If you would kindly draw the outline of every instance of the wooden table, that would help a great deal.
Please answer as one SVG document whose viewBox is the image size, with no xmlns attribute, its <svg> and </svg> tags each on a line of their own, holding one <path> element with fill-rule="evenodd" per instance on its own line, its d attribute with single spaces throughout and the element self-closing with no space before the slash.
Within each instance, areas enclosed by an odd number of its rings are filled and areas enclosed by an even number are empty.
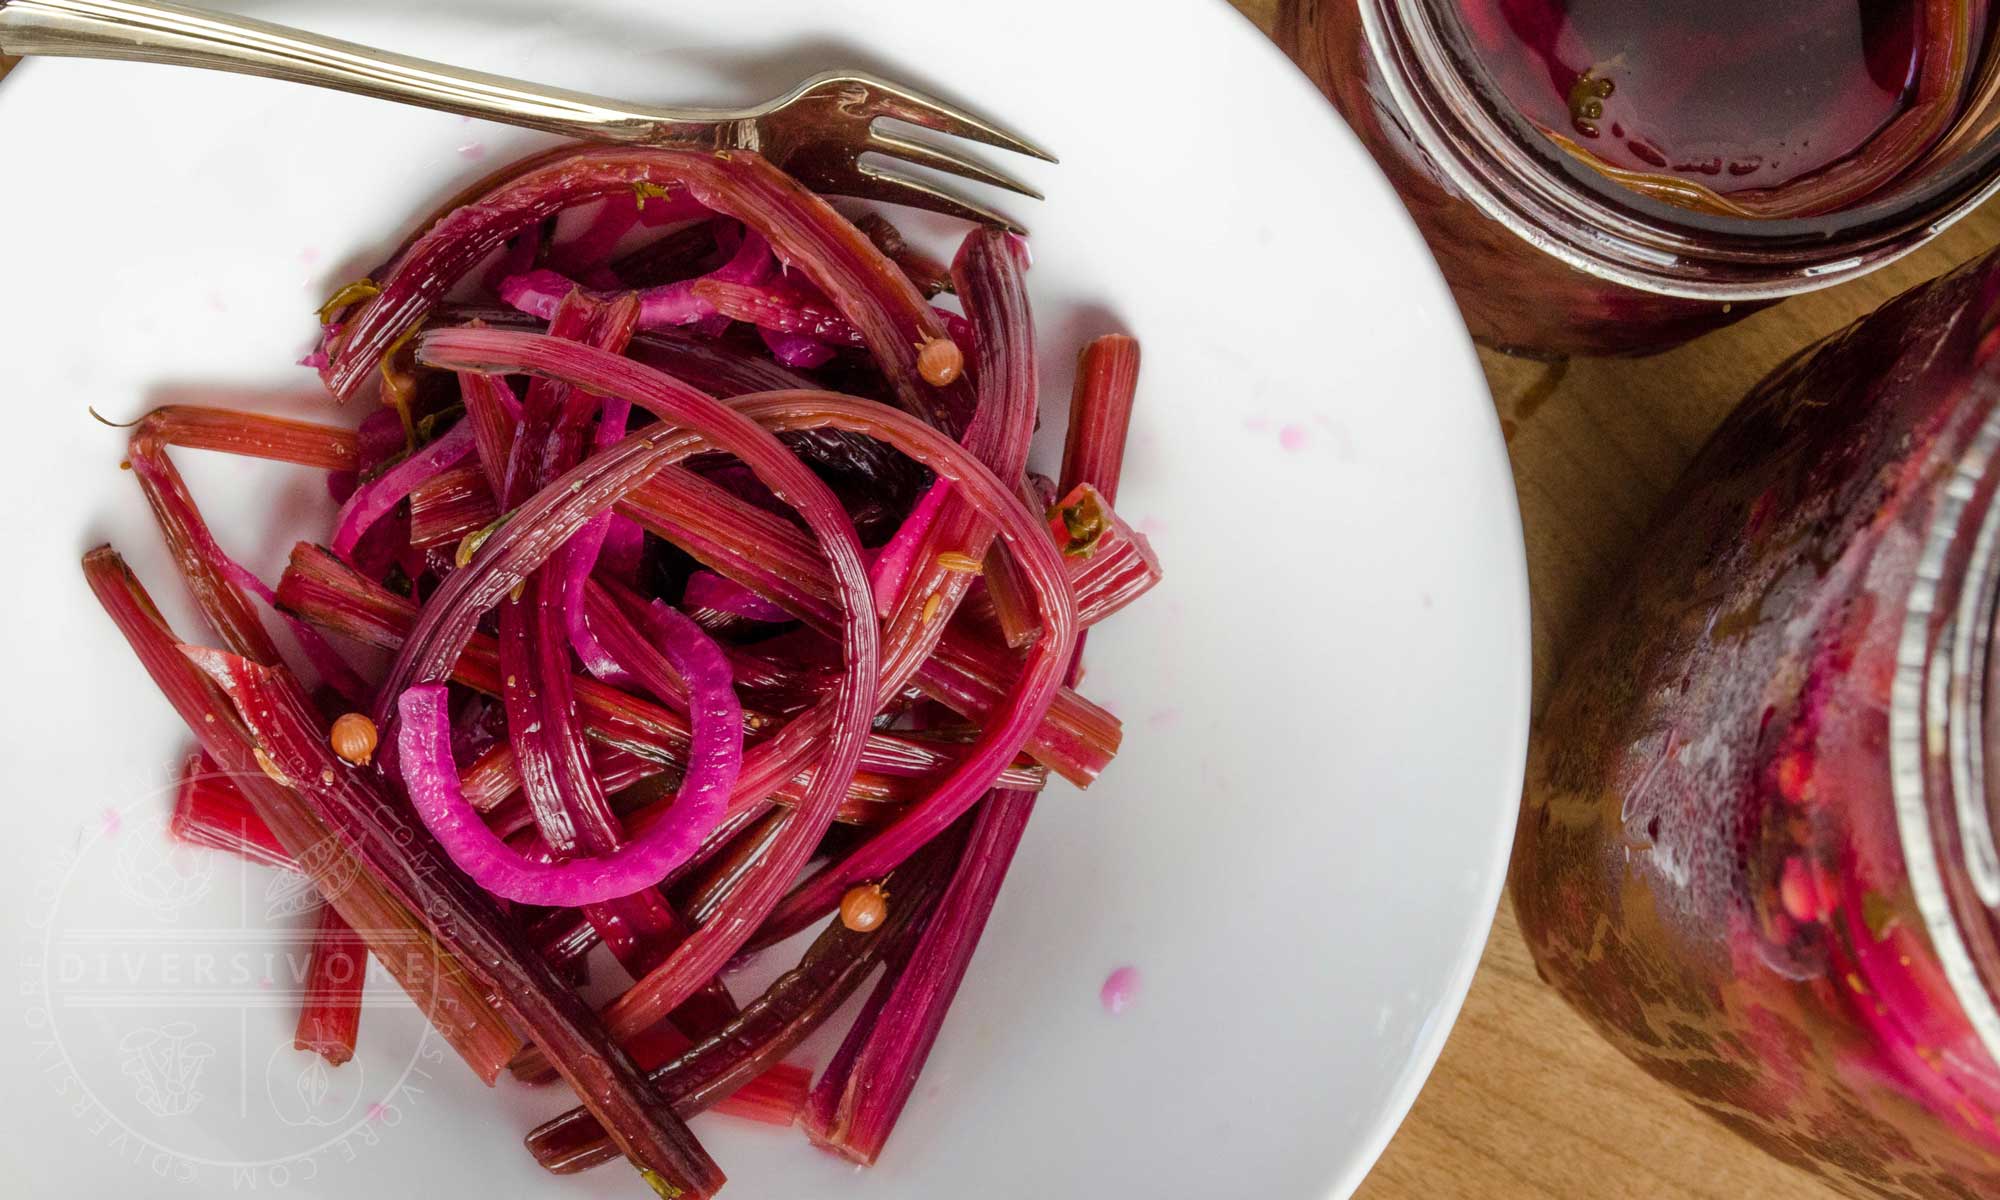
<svg viewBox="0 0 2000 1200">
<path fill-rule="evenodd" d="M 1361 1200 L 1725 1200 L 1829 1200 L 1835 1193 L 1802 1173 L 1768 1158 L 1710 1122 L 1601 1041 L 1537 976 L 1504 899 L 1462 1015 L 1414 1111 L 1358 1194 Z M 1657 501 L 1693 452 L 1750 385 L 1790 352 L 1867 312 L 1891 296 L 2000 242 L 2000 202 L 1973 215 L 1923 251 L 1866 279 L 1783 304 L 1675 351 L 1644 360 L 1579 360 L 1552 366 L 1481 353 L 1508 442 L 1520 497 L 1533 599 L 1534 681 L 1538 702 L 1562 664 L 1566 636 L 1592 609 L 1626 557 Z M 1277 0 L 1231 0 L 1267 30 Z M 12 63 L 0 56 L 0 78 Z"/>
</svg>

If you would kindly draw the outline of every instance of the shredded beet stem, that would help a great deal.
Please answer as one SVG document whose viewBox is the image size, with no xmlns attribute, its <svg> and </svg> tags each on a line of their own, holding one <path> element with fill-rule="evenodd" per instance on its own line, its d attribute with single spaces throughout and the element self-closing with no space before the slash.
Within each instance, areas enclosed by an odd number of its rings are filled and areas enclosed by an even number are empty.
<svg viewBox="0 0 2000 1200">
<path fill-rule="evenodd" d="M 242 791 L 205 753 L 197 751 L 184 762 L 169 825 L 170 834 L 185 843 L 234 853 L 249 861 L 281 870 L 300 871 L 299 865 L 259 817 Z"/>
<path fill-rule="evenodd" d="M 355 433 L 351 429 L 253 413 L 193 405 L 172 405 L 153 410 L 140 422 L 146 434 L 164 445 L 223 452 L 333 471 L 354 470 L 358 463 Z"/>
<path fill-rule="evenodd" d="M 1058 487 L 1065 494 L 1083 483 L 1093 486 L 1107 502 L 1115 504 L 1137 386 L 1140 357 L 1138 341 L 1126 334 L 1108 334 L 1089 342 L 1080 354 Z"/>
<path fill-rule="evenodd" d="M 1001 788 L 991 791 L 981 805 L 963 858 L 929 926 L 907 960 L 888 973 L 809 1097 L 801 1122 L 814 1142 L 862 1164 L 875 1163 L 909 1098 L 973 956 L 1036 801 L 1032 793 Z M 1082 355 L 1059 488 L 1115 496 L 1122 472 L 1123 454 L 1137 381 L 1138 344 L 1124 335 L 1109 335 L 1090 344 Z M 1080 668 L 1083 639 L 1080 633 L 1066 678 L 1074 684 Z"/>
<path fill-rule="evenodd" d="M 682 547 L 711 569 L 792 613 L 817 630 L 831 632 L 834 618 L 829 581 L 823 565 L 796 529 L 691 474 L 667 469 L 629 496 L 620 508 L 645 528 Z M 985 720 L 1020 666 L 1007 647 L 976 632 L 951 625 L 935 616 L 931 624 L 939 628 L 933 656 L 917 666 L 914 683 L 928 695 L 975 722 Z M 1089 785 L 1115 755 L 1123 734 L 1116 717 L 1065 688 L 1023 750 L 1080 787 Z M 1103 595 L 1077 594 L 1078 625 L 1087 626 L 1103 615 Z"/>
<path fill-rule="evenodd" d="M 326 630 L 382 649 L 399 650 L 417 619 L 417 607 L 336 560 L 322 548 L 303 543 L 296 547 L 277 593 L 281 608 Z M 586 734 L 637 757 L 618 782 L 623 786 L 657 770 L 683 768 L 689 733 L 684 708 L 674 708 L 579 675 L 574 685 Z M 848 784 L 849 799 L 859 802 L 882 798 L 892 790 L 885 777 L 925 777 L 949 766 L 965 753 L 962 745 L 927 741 L 906 735 L 871 733 L 865 740 L 861 771 Z M 494 638 L 475 633 L 454 669 L 453 681 L 497 696 L 501 688 L 501 674 Z M 512 752 L 483 762 L 493 804 L 521 785 Z M 1039 790 L 1044 776 L 1032 766 L 1015 764 L 1000 777 L 1009 786 Z M 811 772 L 776 785 L 775 799 L 795 805 Z M 738 784 L 732 792 L 732 805 L 743 802 L 763 779 Z M 967 686 L 999 692 L 1003 685 L 975 675 Z M 479 808 L 470 774 L 465 781 L 469 799 Z M 607 610 L 593 609 L 608 627 L 612 619 Z"/>
<path fill-rule="evenodd" d="M 814 1141 L 858 1162 L 873 1165 L 908 1100 L 967 969 L 1032 810 L 1034 799 L 1031 794 L 996 790 L 982 800 L 963 858 L 912 952 L 873 1011 L 862 1014 L 850 1036 L 852 1043 L 829 1066 L 808 1102 L 807 1133 Z"/>
<path fill-rule="evenodd" d="M 94 593 L 207 756 L 227 775 L 289 858 L 306 871 L 325 901 L 337 909 L 445 1038 L 482 1080 L 490 1084 L 521 1047 L 520 1039 L 486 997 L 486 985 L 397 898 L 391 895 L 295 791 L 271 778 L 258 758 L 259 745 L 226 699 L 180 652 L 180 642 L 122 559 L 108 546 L 85 555 L 84 574 Z"/>
<path fill-rule="evenodd" d="M 581 854 L 597 864 L 620 852 L 624 834 L 591 764 L 578 718 L 564 631 L 564 598 L 557 580 L 544 572 L 531 580 L 525 595 L 505 602 L 500 615 L 502 690 L 512 746 L 542 840 L 560 856 Z M 559 384 L 539 379 L 527 391 L 520 434 L 514 439 L 500 489 L 510 507 L 583 459 L 585 420 L 595 405 Z M 585 905 L 592 924 L 628 970 L 642 973 L 658 963 L 684 937 L 685 925 L 650 886 L 665 868 L 633 886 L 605 888 L 606 877 L 598 877 L 595 896 L 540 897 L 483 885 L 512 900 Z M 573 290 L 557 304 L 550 336 L 571 337 L 614 351 L 622 350 L 636 326 L 637 304 L 630 296 L 602 305 Z M 449 751 L 449 719 L 438 691 L 439 712 L 444 734 L 440 757 L 428 778 L 435 784 L 457 786 Z M 586 573 L 597 548 L 571 543 L 557 558 L 566 573 L 571 559 Z M 502 862 L 514 858 L 475 816 L 464 824 L 469 835 L 485 837 Z M 691 852 L 704 832 L 699 814 L 683 809 L 677 816 L 694 819 L 696 827 L 685 835 Z M 685 796 L 717 792 L 713 784 L 682 789 Z M 713 801 L 717 818 L 729 784 L 725 781 Z M 419 804 L 419 811 L 438 833 L 431 810 Z M 473 813 L 460 792 L 455 801 L 464 814 Z M 589 527 L 601 538 L 603 517 Z"/>
<path fill-rule="evenodd" d="M 910 245 L 899 230 L 880 214 L 866 214 L 856 222 L 857 227 L 887 256 L 898 265 L 922 294 L 928 297 L 952 290 L 953 282 L 946 266 Z"/>
<path fill-rule="evenodd" d="M 981 518 L 994 521 L 1036 592 L 1047 632 L 1030 650 L 1019 680 L 971 750 L 930 796 L 787 902 L 773 937 L 828 911 L 842 886 L 891 867 L 965 809 L 997 776 L 1051 704 L 1076 633 L 1075 613 L 1062 559 L 1032 515 L 1022 510 L 1006 487 L 965 450 L 926 424 L 883 405 L 829 393 L 794 392 L 742 398 L 733 409 L 715 408 L 739 420 L 760 419 L 782 427 L 831 425 L 880 437 L 954 482 L 948 514 L 961 496 L 977 515 L 953 522 L 954 537 L 976 537 Z M 589 390 L 622 393 L 645 407 L 659 402 L 665 419 L 668 400 L 680 390 L 672 381 L 632 362 L 543 336 L 486 330 L 445 330 L 424 335 L 419 356 L 442 368 L 554 372 Z M 921 659 L 927 601 L 913 592 L 890 621 L 887 637 L 893 652 L 909 645 L 913 650 L 898 660 L 905 678 L 889 677 L 899 688 Z M 657 1018 L 656 981 L 650 976 L 609 1010 L 614 1029 L 639 1028 Z M 421 635 L 413 634 L 398 659 L 399 672 L 443 671 L 471 634 L 468 623 L 444 653 L 427 658 L 412 650 Z M 763 761 L 778 758 L 780 746 L 799 762 L 810 755 L 810 745 L 791 752 L 786 739 L 813 718 L 798 717 L 746 759 L 744 776 L 754 776 Z M 964 576 L 934 568 L 934 560 L 920 571 L 932 594 L 962 593 Z M 453 577 L 432 605 L 443 610 L 453 585 L 477 573 L 477 561 L 471 570 Z M 485 554 L 519 525 L 518 520 L 489 542 Z M 683 434 L 682 449 L 705 445 L 701 438 Z M 780 461 L 798 466 L 771 438 Z M 803 851 L 790 870 L 804 865 Z"/>
<path fill-rule="evenodd" d="M 409 498 L 410 522 L 409 542 L 415 548 L 455 546 L 465 537 L 493 523 L 499 515 L 483 466 L 461 466 L 441 472 L 412 489 Z"/>
<path fill-rule="evenodd" d="M 882 926 L 867 934 L 855 933 L 834 921 L 821 933 L 796 967 L 779 977 L 727 1027 L 651 1072 L 649 1077 L 683 1114 L 701 1110 L 738 1086 L 740 1081 L 789 1051 L 827 1020 L 889 954 L 893 953 L 925 923 L 959 851 L 957 839 L 942 839 L 931 848 L 913 857 L 891 877 L 900 901 Z M 528 1135 L 527 1146 L 542 1165 L 561 1174 L 596 1165 L 614 1156 L 605 1134 L 587 1111 L 579 1107 L 542 1124 Z"/>
<path fill-rule="evenodd" d="M 973 329 L 975 372 L 982 410 L 1025 411 L 1025 421 L 1012 427 L 991 460 L 997 475 L 1010 483 L 1023 478 L 1036 410 L 1036 369 L 1031 318 L 1023 275 L 1025 250 L 1017 240 L 990 229 L 966 239 L 952 266 L 952 277 Z M 989 548 L 984 566 L 985 588 L 1008 646 L 1018 649 L 1032 642 L 1040 632 L 1027 586 L 1012 559 Z"/>
<path fill-rule="evenodd" d="M 724 1177 L 682 1121 L 708 1109 L 804 1131 L 829 1152 L 872 1164 L 913 1095 L 1050 774 L 1087 787 L 1119 751 L 1120 723 L 1074 690 L 1083 634 L 1160 581 L 1154 549 L 1113 508 L 1139 361 L 1131 338 L 1101 337 L 1081 355 L 1059 487 L 1027 471 L 1039 376 L 1023 241 L 974 229 L 945 267 L 876 215 L 857 226 L 755 154 L 568 146 L 499 170 L 437 209 L 379 268 L 329 299 L 311 364 L 336 399 L 380 402 L 354 428 L 180 404 L 152 412 L 132 429 L 129 462 L 217 649 L 180 639 L 109 547 L 85 556 L 88 582 L 196 740 L 174 800 L 172 835 L 306 877 L 321 895 L 294 1044 L 338 1066 L 355 1054 L 367 954 L 375 955 L 481 1078 L 565 1079 L 580 1104 L 526 1137 L 539 1164 L 565 1174 L 624 1156 L 660 1195 L 707 1197 Z M 274 589 L 228 555 L 204 521 L 167 448 L 242 453 L 322 471 L 337 507 L 319 539 L 297 543 Z M 796 965 L 740 1008 L 723 972 L 815 925 L 821 930 Z M 785 1057 L 866 986 L 867 999 L 818 1079 Z M 595 1008 L 579 993 L 600 944 L 632 980 Z"/>
<path fill-rule="evenodd" d="M 188 844 L 233 853 L 251 862 L 278 870 L 303 873 L 306 869 L 285 850 L 252 808 L 240 788 L 203 753 L 196 752 L 184 765 L 169 828 L 173 837 Z M 559 972 L 571 972 L 600 940 L 582 910 L 551 910 L 549 917 L 529 927 L 529 938 Z"/>
<path fill-rule="evenodd" d="M 341 314 L 342 331 L 328 343 L 332 359 L 321 375 L 337 397 L 351 398 L 372 378 L 380 358 L 430 314 L 457 280 L 510 238 L 566 208 L 643 186 L 683 195 L 716 212 L 739 219 L 765 239 L 780 260 L 804 274 L 857 327 L 899 403 L 955 434 L 973 403 L 964 383 L 934 390 L 915 372 L 918 347 L 945 334 L 942 324 L 906 276 L 830 206 L 754 154 L 645 150 L 582 150 L 533 166 L 438 221 L 396 258 L 377 293 L 354 312 Z"/>
<path fill-rule="evenodd" d="M 968 236 L 953 274 L 976 334 L 979 408 L 965 443 L 992 471 L 982 479 L 1004 495 L 990 499 L 988 512 L 1017 522 L 1026 515 L 1000 481 L 1018 479 L 1025 470 L 1035 411 L 1036 365 L 1022 263 L 1012 239 L 997 230 L 985 230 Z M 762 937 L 770 940 L 786 936 L 833 910 L 846 888 L 884 872 L 966 809 L 995 778 L 966 773 L 941 786 L 933 796 L 799 888 L 776 913 Z M 1016 723 L 990 725 L 986 736 L 997 739 L 1034 728 L 1053 701 L 1077 634 L 1073 600 L 1061 561 L 1044 538 L 1019 535 L 1002 526 L 1008 562 L 1021 568 L 1023 586 L 1034 594 L 1047 637 L 1030 650 L 1017 695 L 1039 697 Z M 927 598 L 958 585 L 962 597 L 968 576 L 942 567 L 938 554 L 956 550 L 975 560 L 984 557 L 992 529 L 969 509 L 974 488 L 955 478 L 924 536 L 927 555 L 907 580 L 902 609 L 931 607 Z M 951 477 L 941 465 L 933 464 L 941 481 Z"/>
<path fill-rule="evenodd" d="M 386 792 L 373 772 L 351 766 L 332 754 L 324 723 L 299 684 L 286 673 L 216 650 L 182 647 L 186 656 L 221 688 L 275 770 L 410 911 L 418 913 L 433 936 L 482 977 L 522 1026 L 547 1050 L 576 1093 L 591 1108 L 622 1151 L 664 1193 L 668 1187 L 707 1197 L 723 1184 L 722 1173 L 679 1120 L 671 1115 L 628 1057 L 611 1039 L 596 1015 L 528 944 L 494 899 L 460 872 L 403 804 Z"/>
<path fill-rule="evenodd" d="M 684 858 L 719 817 L 740 758 L 739 719 L 724 667 L 719 672 L 722 712 L 707 710 L 707 733 L 698 725 L 691 734 L 690 760 L 716 759 L 699 779 L 692 772 L 677 794 L 671 822 L 657 822 L 641 855 L 626 841 L 583 740 L 563 632 L 586 635 L 578 650 L 594 650 L 578 613 L 581 587 L 594 565 L 614 517 L 598 517 L 556 556 L 557 574 L 539 573 L 500 615 L 502 691 L 516 764 L 544 848 L 561 859 L 581 854 L 589 865 L 533 864 L 508 851 L 474 814 L 449 755 L 449 719 L 423 778 L 434 801 L 419 810 L 436 834 L 458 828 L 463 836 L 453 855 L 464 865 L 474 852 L 515 883 L 504 887 L 496 875 L 479 879 L 483 886 L 510 899 L 583 904 L 591 926 L 628 972 L 644 976 L 685 939 L 689 926 L 651 886 L 675 863 L 677 838 Z M 590 447 L 607 448 L 622 438 L 625 402 L 605 399 L 596 432 L 586 441 L 586 422 L 600 403 L 551 380 L 535 380 L 519 408 L 518 431 L 504 422 L 512 398 L 489 376 L 476 376 L 484 415 L 473 428 L 487 430 L 480 458 L 489 494 L 497 493 L 510 509 L 580 461 Z M 616 352 L 628 345 L 640 318 L 640 302 L 631 295 L 600 301 L 573 289 L 556 301 L 549 332 Z M 690 1029 L 705 1029 L 734 1011 L 726 990 L 715 980 L 674 1016 Z M 572 881 L 560 897 L 545 892 L 556 875 Z M 629 864 L 622 878 L 610 868 L 613 858 Z M 716 746 L 716 737 L 737 739 L 733 748 Z M 542 892 L 528 888 L 528 875 L 542 880 Z M 414 797 L 420 780 L 409 777 Z"/>
<path fill-rule="evenodd" d="M 331 1066 L 340 1066 L 353 1056 L 360 1017 L 367 956 L 362 940 L 333 906 L 321 905 L 310 950 L 294 1047 L 319 1054 Z"/>
<path fill-rule="evenodd" d="M 155 431 L 150 417 L 139 422 L 128 444 L 128 459 L 196 603 L 219 636 L 240 653 L 263 662 L 280 661 L 278 646 L 264 625 L 252 596 L 266 604 L 275 603 L 274 593 L 221 549 L 209 530 L 177 469 L 165 453 L 167 441 Z M 354 700 L 365 698 L 368 688 L 320 636 L 301 622 L 289 620 L 302 649 L 323 672 L 326 682 Z"/>
</svg>

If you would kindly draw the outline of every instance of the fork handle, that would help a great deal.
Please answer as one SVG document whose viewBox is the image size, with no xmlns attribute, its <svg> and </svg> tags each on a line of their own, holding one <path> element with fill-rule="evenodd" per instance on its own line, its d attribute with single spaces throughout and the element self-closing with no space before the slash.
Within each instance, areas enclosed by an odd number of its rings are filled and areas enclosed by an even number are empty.
<svg viewBox="0 0 2000 1200">
<path fill-rule="evenodd" d="M 670 110 L 633 107 L 602 97 L 536 85 L 379 50 L 274 24 L 153 0 L 0 0 L 0 53 L 127 60 L 187 66 L 288 80 L 589 140 L 629 143 L 719 146 L 748 114 L 721 110 Z"/>
</svg>

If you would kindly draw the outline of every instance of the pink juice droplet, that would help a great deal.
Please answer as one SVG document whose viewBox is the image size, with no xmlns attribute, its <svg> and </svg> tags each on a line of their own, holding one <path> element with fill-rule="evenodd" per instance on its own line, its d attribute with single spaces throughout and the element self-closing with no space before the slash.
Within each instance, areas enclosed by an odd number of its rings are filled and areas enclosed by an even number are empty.
<svg viewBox="0 0 2000 1200">
<path fill-rule="evenodd" d="M 116 836 L 122 828 L 122 815 L 115 809 L 107 808 L 102 811 L 100 821 L 102 834 L 106 836 Z"/>
<path fill-rule="evenodd" d="M 378 1101 L 370 1104 L 366 1111 L 366 1120 L 370 1122 L 378 1122 L 386 1111 L 386 1105 Z"/>
<path fill-rule="evenodd" d="M 1106 1012 L 1113 1015 L 1121 1015 L 1136 999 L 1140 981 L 1139 973 L 1136 967 L 1127 965 L 1118 967 L 1109 973 L 1100 990 L 1100 1003 Z"/>
<path fill-rule="evenodd" d="M 1307 431 L 1303 426 L 1296 424 L 1288 424 L 1279 429 L 1278 440 L 1280 445 L 1286 452 L 1298 452 L 1306 446 L 1308 439 Z"/>
</svg>

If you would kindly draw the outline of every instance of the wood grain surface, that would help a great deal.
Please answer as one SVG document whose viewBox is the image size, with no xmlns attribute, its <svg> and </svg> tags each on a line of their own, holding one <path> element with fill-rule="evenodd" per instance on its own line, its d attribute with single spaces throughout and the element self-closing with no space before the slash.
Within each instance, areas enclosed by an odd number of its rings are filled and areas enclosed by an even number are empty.
<svg viewBox="0 0 2000 1200">
<path fill-rule="evenodd" d="M 1604 1043 L 1538 978 L 1504 900 L 1463 1013 L 1421 1098 L 1358 1196 L 1363 1200 L 1827 1200 L 1835 1194 L 1811 1178 L 1764 1156 L 1707 1120 Z M 1916 255 L 1861 281 L 1783 304 L 1670 353 L 1643 360 L 1579 360 L 1553 366 L 1481 354 L 1511 453 L 1523 518 L 1533 599 L 1534 677 L 1538 705 L 1562 664 L 1565 639 L 1590 613 L 1634 545 L 1658 499 L 1694 451 L 1748 386 L 1787 355 L 1909 287 L 2000 242 L 2000 206 L 1988 205 Z M 1266 29 L 1276 0 L 1231 0 Z M 13 65 L 0 55 L 0 78 Z"/>
</svg>

